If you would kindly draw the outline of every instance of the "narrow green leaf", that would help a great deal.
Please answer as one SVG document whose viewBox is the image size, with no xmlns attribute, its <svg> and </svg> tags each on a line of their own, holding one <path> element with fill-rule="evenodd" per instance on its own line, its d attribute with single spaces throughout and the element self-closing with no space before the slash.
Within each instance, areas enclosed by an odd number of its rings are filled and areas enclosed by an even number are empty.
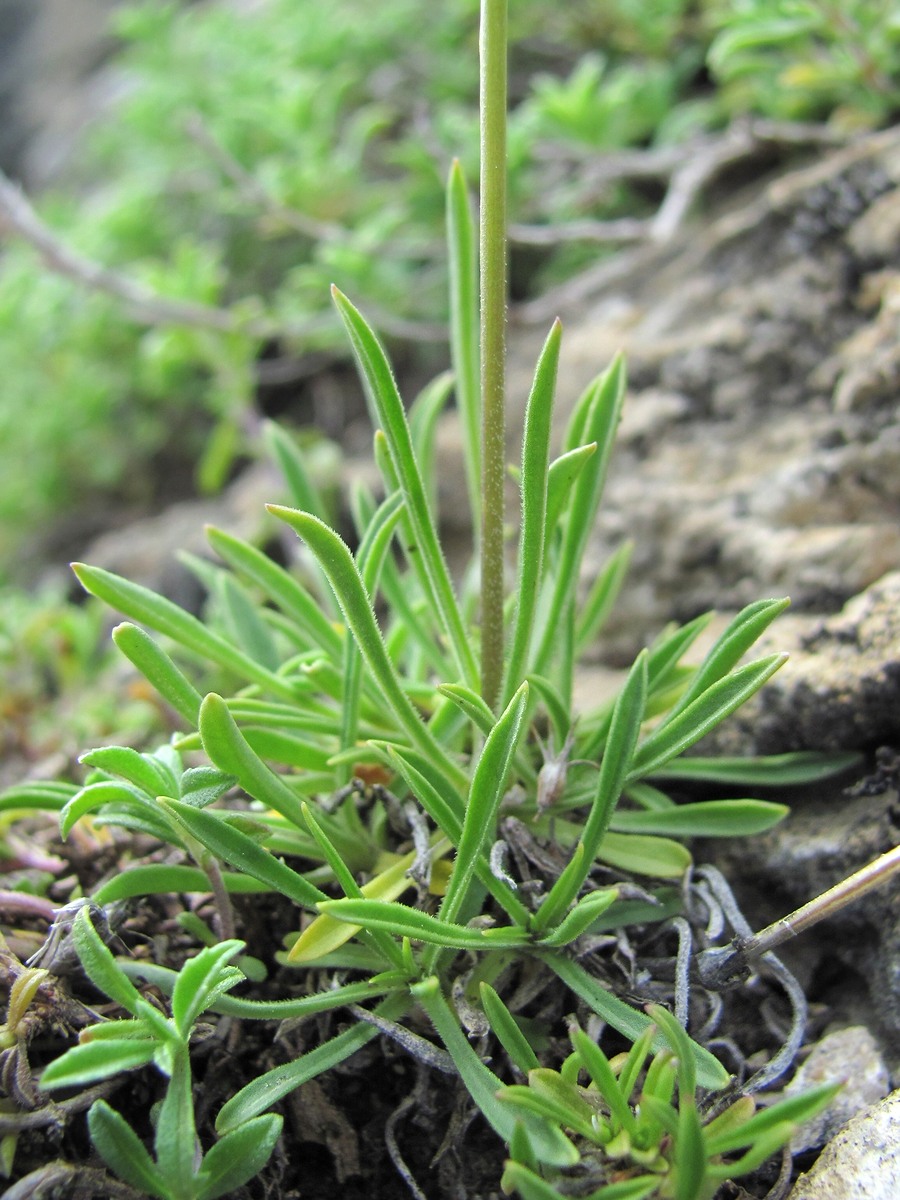
<svg viewBox="0 0 900 1200">
<path fill-rule="evenodd" d="M 171 1200 L 172 1192 L 165 1178 L 158 1169 L 141 1141 L 122 1116 L 100 1099 L 89 1109 L 88 1124 L 92 1142 L 103 1159 L 116 1175 L 139 1191 L 164 1200 Z"/>
<path fill-rule="evenodd" d="M 281 1132 L 283 1119 L 280 1115 L 268 1114 L 251 1119 L 222 1136 L 210 1149 L 204 1157 L 196 1179 L 199 1185 L 194 1200 L 214 1200 L 241 1187 L 261 1171 L 269 1159 Z"/>
<path fill-rule="evenodd" d="M 554 926 L 577 895 L 593 865 L 624 785 L 631 764 L 645 709 L 647 689 L 647 652 L 643 651 L 636 660 L 615 705 L 606 750 L 601 764 L 595 797 L 580 839 L 584 851 L 577 869 L 562 873 L 547 895 L 534 917 L 533 926 L 536 930 L 544 930 Z"/>
<path fill-rule="evenodd" d="M 697 1085 L 696 1066 L 691 1052 L 692 1044 L 686 1032 L 675 1016 L 662 1005 L 652 1004 L 646 1009 L 651 1019 L 665 1036 L 676 1057 L 679 1089 L 679 1101 L 682 1108 L 686 1104 L 693 1104 Z"/>
<path fill-rule="evenodd" d="M 508 702 L 527 671 L 536 608 L 543 577 L 546 525 L 549 449 L 553 404 L 562 334 L 562 324 L 557 320 L 548 335 L 537 365 L 525 415 L 521 485 L 522 509 L 517 561 L 518 575 L 515 593 L 517 604 L 506 669 L 504 704 Z"/>
<path fill-rule="evenodd" d="M 513 1063 L 525 1074 L 541 1065 L 537 1056 L 512 1014 L 493 987 L 482 981 L 479 986 L 483 1010 L 496 1036 Z"/>
<path fill-rule="evenodd" d="M 489 840 L 495 836 L 497 815 L 506 784 L 507 776 L 520 736 L 528 700 L 528 684 L 522 683 L 488 735 L 472 776 L 462 829 L 450 881 L 440 909 L 440 920 L 453 922 L 461 910 L 479 857 L 485 852 Z"/>
<path fill-rule="evenodd" d="M 437 515 L 437 481 L 440 475 L 435 460 L 435 443 L 438 420 L 454 390 L 454 378 L 452 372 L 444 372 L 428 383 L 410 405 L 408 419 L 414 454 L 427 490 L 429 506 L 435 520 Z"/>
<path fill-rule="evenodd" d="M 784 1123 L 799 1125 L 809 1120 L 824 1108 L 841 1088 L 842 1084 L 827 1083 L 814 1087 L 796 1096 L 791 1096 L 757 1112 L 748 1120 L 735 1128 L 726 1129 L 720 1134 L 710 1137 L 707 1147 L 709 1157 L 717 1157 L 751 1145 L 764 1134 Z"/>
<path fill-rule="evenodd" d="M 575 634 L 576 653 L 580 657 L 593 643 L 616 604 L 629 569 L 634 545 L 632 541 L 624 541 L 611 556 L 598 574 L 578 615 Z"/>
<path fill-rule="evenodd" d="M 688 1097 L 682 1094 L 679 1099 L 678 1134 L 674 1145 L 675 1189 L 674 1200 L 694 1200 L 703 1193 L 707 1174 L 707 1158 L 702 1129 L 693 1096 Z"/>
<path fill-rule="evenodd" d="M 575 482 L 588 462 L 598 450 L 595 442 L 569 450 L 550 463 L 547 474 L 547 497 L 545 531 L 545 543 L 548 547 L 552 544 L 553 538 L 565 509 Z"/>
<path fill-rule="evenodd" d="M 618 355 L 607 371 L 593 383 L 577 406 L 566 437 L 565 450 L 595 441 L 598 448 L 596 454 L 581 472 L 573 486 L 556 573 L 556 580 L 533 663 L 533 670 L 545 675 L 561 628 L 564 614 L 572 604 L 579 579 L 582 556 L 593 525 L 603 490 L 616 429 L 620 418 L 626 383 L 624 360 Z"/>
<path fill-rule="evenodd" d="M 276 811 L 296 825 L 300 825 L 302 820 L 300 801 L 283 780 L 262 761 L 242 734 L 223 699 L 212 692 L 203 701 L 199 715 L 199 730 L 205 751 L 215 766 L 234 777 L 246 793 Z"/>
<path fill-rule="evenodd" d="M 388 361 L 378 340 L 359 312 L 337 288 L 331 288 L 335 304 L 347 330 L 364 382 L 373 413 L 374 425 L 382 427 L 415 534 L 416 542 L 432 591 L 432 598 L 453 651 L 461 677 L 471 687 L 478 687 L 478 668 L 456 599 L 429 508 L 425 490 L 414 454 L 406 416 Z"/>
<path fill-rule="evenodd" d="M 495 723 L 495 715 L 479 693 L 461 684 L 443 684 L 438 687 L 438 692 L 453 702 L 466 716 L 483 736 L 487 736 L 491 731 Z"/>
<path fill-rule="evenodd" d="M 787 806 L 753 799 L 734 799 L 683 804 L 662 810 L 634 812 L 619 811 L 613 816 L 611 827 L 621 832 L 644 832 L 682 837 L 721 837 L 753 835 L 767 830 L 784 818 L 790 810 Z"/>
<path fill-rule="evenodd" d="M 470 1095 L 499 1136 L 509 1142 L 518 1119 L 523 1121 L 536 1155 L 541 1162 L 556 1166 L 572 1166 L 580 1158 L 574 1147 L 556 1127 L 528 1113 L 519 1115 L 496 1099 L 502 1083 L 477 1056 L 440 990 L 438 980 L 433 976 L 410 988 L 414 997 L 424 1008 L 455 1064 Z"/>
<path fill-rule="evenodd" d="M 517 1162 L 509 1161 L 505 1164 L 503 1188 L 505 1192 L 515 1188 L 525 1200 L 564 1200 L 562 1194 L 528 1168 Z M 645 1200 L 658 1190 L 659 1178 L 656 1174 L 606 1185 L 591 1193 L 585 1200 Z"/>
<path fill-rule="evenodd" d="M 248 543 L 213 526 L 206 526 L 206 538 L 213 549 L 225 561 L 259 586 L 284 614 L 294 621 L 310 645 L 320 650 L 333 662 L 340 662 L 342 651 L 342 638 L 324 611 L 320 599 L 314 599 L 306 589 L 284 569 L 259 550 Z"/>
<path fill-rule="evenodd" d="M 466 777 L 463 771 L 454 764 L 431 736 L 403 690 L 395 670 L 387 654 L 371 603 L 350 552 L 339 536 L 312 515 L 269 505 L 270 511 L 289 525 L 307 543 L 322 565 L 362 654 L 402 727 L 415 745 L 434 760 L 460 786 L 464 786 Z"/>
<path fill-rule="evenodd" d="M 692 862 L 691 854 L 685 846 L 678 842 L 665 838 L 640 834 L 623 834 L 607 831 L 597 853 L 597 859 L 619 870 L 659 879 L 677 879 L 682 877 Z"/>
<path fill-rule="evenodd" d="M 233 672 L 250 682 L 257 683 L 265 690 L 290 700 L 295 695 L 289 683 L 261 666 L 207 628 L 203 623 L 168 600 L 137 584 L 132 583 L 100 568 L 74 562 L 72 568 L 85 590 L 101 599 L 124 614 L 170 637 L 188 650 Z"/>
<path fill-rule="evenodd" d="M 304 1083 L 347 1060 L 356 1051 L 380 1034 L 374 1025 L 360 1022 L 312 1050 L 259 1076 L 233 1096 L 221 1109 L 216 1120 L 216 1130 L 223 1135 L 264 1112 Z M 409 1004 L 408 996 L 390 996 L 375 1009 L 376 1014 L 390 1020 L 397 1019 Z"/>
<path fill-rule="evenodd" d="M 558 926 L 549 934 L 540 940 L 543 946 L 559 947 L 566 946 L 579 937 L 616 901 L 619 891 L 615 888 L 598 890 L 582 898 L 567 914 Z"/>
<path fill-rule="evenodd" d="M 269 452 L 275 460 L 288 488 L 292 504 L 315 514 L 323 520 L 328 520 L 330 516 L 321 494 L 310 476 L 303 453 L 289 433 L 273 421 L 264 421 L 263 434 Z"/>
<path fill-rule="evenodd" d="M 517 926 L 490 928 L 461 926 L 398 903 L 378 900 L 349 898 L 322 902 L 318 906 L 321 912 L 337 919 L 368 929 L 384 931 L 437 946 L 474 950 L 495 949 L 526 945 L 530 939 L 527 930 Z"/>
<path fill-rule="evenodd" d="M 262 847 L 255 841 L 231 826 L 221 815 L 211 811 L 196 809 L 180 801 L 166 800 L 164 804 L 199 842 L 213 854 L 305 908 L 312 909 L 326 896 L 321 891 Z"/>
<path fill-rule="evenodd" d="M 113 956 L 96 931 L 90 919 L 90 905 L 86 903 L 78 913 L 72 927 L 72 935 L 76 950 L 85 972 L 93 984 L 123 1008 L 135 1015 L 140 1001 L 139 993 L 118 967 Z"/>
<path fill-rule="evenodd" d="M 575 1028 L 571 1035 L 573 1047 L 610 1110 L 610 1114 L 619 1127 L 633 1133 L 637 1123 L 628 1101 L 628 1094 L 623 1091 L 607 1057 L 599 1046 L 580 1029 Z"/>
<path fill-rule="evenodd" d="M 832 753 L 813 751 L 802 751 L 778 755 L 749 758 L 716 758 L 692 756 L 669 762 L 654 774 L 656 778 L 668 780 L 700 780 L 713 783 L 760 787 L 764 786 L 779 787 L 800 786 L 816 782 L 860 765 L 863 757 L 856 752 Z"/>
<path fill-rule="evenodd" d="M 35 809 L 49 811 L 60 811 L 81 790 L 76 784 L 56 783 L 49 781 L 29 781 L 14 785 L 4 791 L 0 797 L 0 812 L 22 809 Z"/>
<path fill-rule="evenodd" d="M 213 767 L 203 766 L 189 769 L 184 772 L 180 781 L 178 798 L 198 808 L 206 807 L 217 800 L 235 785 L 236 778 Z"/>
<path fill-rule="evenodd" d="M 754 694 L 786 661 L 787 655 L 777 654 L 754 662 L 736 670 L 713 684 L 679 714 L 651 733 L 638 748 L 633 760 L 629 782 L 654 774 L 660 767 L 698 741 Z"/>
<path fill-rule="evenodd" d="M 273 673 L 279 669 L 281 657 L 271 630 L 263 619 L 261 607 L 252 599 L 246 590 L 233 575 L 223 572 L 219 580 L 217 590 L 223 624 L 231 642 L 242 649 L 251 659 Z"/>
<path fill-rule="evenodd" d="M 652 1022 L 649 1017 L 619 999 L 586 972 L 582 966 L 561 954 L 554 952 L 540 955 L 544 961 L 576 995 L 616 1030 L 635 1042 Z M 690 1050 L 696 1065 L 698 1083 L 709 1090 L 719 1090 L 728 1085 L 730 1077 L 725 1069 L 711 1053 L 690 1040 Z M 657 1034 L 652 1044 L 655 1051 L 664 1048 L 669 1044 L 662 1034 Z"/>
<path fill-rule="evenodd" d="M 189 1180 L 194 1174 L 195 1166 L 200 1157 L 200 1148 L 195 1124 L 188 1044 L 180 1042 L 170 1048 L 167 1062 L 161 1063 L 158 1056 L 157 1062 L 169 1075 L 169 1082 L 163 1099 L 156 1112 L 154 1150 L 159 1169 L 167 1180 Z"/>
<path fill-rule="evenodd" d="M 594 1123 L 595 1112 L 581 1096 L 575 1085 L 563 1080 L 557 1072 L 547 1069 L 537 1068 L 529 1073 L 529 1086 L 515 1085 L 503 1088 L 496 1097 L 503 1103 L 547 1119 L 552 1124 L 557 1124 L 593 1142 L 597 1141 L 598 1130 Z"/>
<path fill-rule="evenodd" d="M 184 866 L 167 866 L 157 865 L 133 867 L 113 876 L 92 896 L 96 904 L 103 905 L 135 896 L 168 893 L 208 893 L 211 889 L 209 878 L 200 868 Z M 225 873 L 222 878 L 227 892 L 237 894 L 258 893 L 271 890 L 257 880 L 241 874 Z"/>
<path fill-rule="evenodd" d="M 86 1087 L 99 1081 L 150 1063 L 153 1059 L 158 1044 L 156 1039 L 145 1036 L 144 1038 L 106 1039 L 74 1045 L 46 1067 L 41 1075 L 40 1086 L 44 1090 L 66 1087 Z"/>
<path fill-rule="evenodd" d="M 73 826 L 82 816 L 106 805 L 149 806 L 153 803 L 146 794 L 132 785 L 109 781 L 90 784 L 77 791 L 65 805 L 59 815 L 60 835 L 65 839 Z"/>
<path fill-rule="evenodd" d="M 112 630 L 112 637 L 115 644 L 165 701 L 192 727 L 196 724 L 197 715 L 202 697 L 165 651 L 142 629 L 126 621 L 118 625 Z"/>
<path fill-rule="evenodd" d="M 790 600 L 786 599 L 762 600 L 746 606 L 734 619 L 712 647 L 683 695 L 664 721 L 663 725 L 669 724 L 711 687 L 730 672 L 780 613 L 789 606 Z"/>
<path fill-rule="evenodd" d="M 130 747 L 108 746 L 88 752 L 80 756 L 80 762 L 121 778 L 147 793 L 152 798 L 161 795 L 168 795 L 178 791 L 178 783 L 172 771 L 162 762 L 149 754 L 142 754 Z"/>
<path fill-rule="evenodd" d="M 527 677 L 527 681 L 538 693 L 547 711 L 553 731 L 556 746 L 562 747 L 565 743 L 572 726 L 572 716 L 567 705 L 558 690 L 550 680 L 543 676 L 531 673 Z"/>
<path fill-rule="evenodd" d="M 205 947 L 184 964 L 178 974 L 172 994 L 172 1017 L 181 1036 L 187 1040 L 196 1019 L 224 990 L 228 990 L 244 980 L 242 972 L 228 965 L 229 961 L 245 949 L 245 943 L 231 938 L 213 947 Z"/>
</svg>

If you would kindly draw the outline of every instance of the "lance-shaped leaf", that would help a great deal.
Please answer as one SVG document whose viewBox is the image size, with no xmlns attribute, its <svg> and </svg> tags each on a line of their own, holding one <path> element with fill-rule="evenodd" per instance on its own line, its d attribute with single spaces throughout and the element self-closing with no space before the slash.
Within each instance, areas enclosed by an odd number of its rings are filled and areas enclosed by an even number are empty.
<svg viewBox="0 0 900 1200">
<path fill-rule="evenodd" d="M 633 1008 L 607 990 L 600 982 L 589 975 L 581 965 L 557 952 L 542 954 L 543 959 L 568 987 L 611 1026 L 633 1042 L 638 1040 L 652 1022 L 646 1014 Z M 728 1085 L 730 1077 L 725 1069 L 711 1053 L 689 1039 L 690 1052 L 696 1067 L 696 1078 L 701 1087 L 718 1090 Z M 664 1035 L 658 1032 L 652 1043 L 654 1050 L 666 1048 L 669 1044 Z"/>
<path fill-rule="evenodd" d="M 662 723 L 667 724 L 674 720 L 697 699 L 732 670 L 777 616 L 789 606 L 790 600 L 786 599 L 762 600 L 746 606 L 734 619 L 709 652 L 682 696 Z"/>
<path fill-rule="evenodd" d="M 428 504 L 426 492 L 415 457 L 405 411 L 387 358 L 377 338 L 360 313 L 337 288 L 332 288 L 332 295 L 350 338 L 373 412 L 374 424 L 383 430 L 415 535 L 417 548 L 430 586 L 432 600 L 440 617 L 462 678 L 471 687 L 478 686 L 478 668 L 455 595 Z"/>
<path fill-rule="evenodd" d="M 306 513 L 270 504 L 269 510 L 289 525 L 309 546 L 320 562 L 362 654 L 402 727 L 415 745 L 429 755 L 460 787 L 465 785 L 465 774 L 453 763 L 431 735 L 404 691 L 386 650 L 366 589 L 349 549 L 338 535 L 321 521 Z"/>
<path fill-rule="evenodd" d="M 472 777 L 463 825 L 449 885 L 440 910 L 440 918 L 453 923 L 466 899 L 469 885 L 479 857 L 485 852 L 488 840 L 495 836 L 497 814 L 506 784 L 507 775 L 519 740 L 528 699 L 528 684 L 522 683 L 488 735 Z"/>
<path fill-rule="evenodd" d="M 180 801 L 162 800 L 161 804 L 211 853 L 255 878 L 301 906 L 312 909 L 325 897 L 324 893 L 245 834 L 235 828 L 219 814 L 205 810 L 198 810 Z"/>
<path fill-rule="evenodd" d="M 100 568 L 74 562 L 72 569 L 85 589 L 125 615 L 168 636 L 192 653 L 227 669 L 248 681 L 258 684 L 265 690 L 290 700 L 296 698 L 293 689 L 287 681 L 262 666 L 210 630 L 200 621 L 170 601 L 141 586 Z"/>
<path fill-rule="evenodd" d="M 192 727 L 196 725 L 202 696 L 164 650 L 142 629 L 127 621 L 116 626 L 111 633 L 115 644 L 165 701 Z"/>
<path fill-rule="evenodd" d="M 197 1175 L 198 1189 L 195 1200 L 215 1200 L 226 1193 L 235 1191 L 261 1171 L 271 1155 L 282 1129 L 283 1117 L 275 1114 L 265 1114 L 244 1123 L 223 1136 L 205 1155 Z"/>
<path fill-rule="evenodd" d="M 604 486 L 615 433 L 620 417 L 625 391 L 625 362 L 619 355 L 606 372 L 589 387 L 576 408 L 566 439 L 565 450 L 594 442 L 598 445 L 597 453 L 580 473 L 572 490 L 553 592 L 547 611 L 539 646 L 533 661 L 533 669 L 544 674 L 564 616 L 578 582 L 582 555 L 592 528 Z"/>
<path fill-rule="evenodd" d="M 72 927 L 72 935 L 76 950 L 85 972 L 93 984 L 123 1008 L 135 1015 L 139 1012 L 141 998 L 136 988 L 124 975 L 116 963 L 114 957 L 95 929 L 90 918 L 90 905 L 86 903 L 77 914 Z"/>
<path fill-rule="evenodd" d="M 376 1025 L 360 1022 L 312 1050 L 259 1076 L 233 1096 L 221 1109 L 216 1120 L 216 1129 L 221 1135 L 264 1112 L 302 1084 L 345 1061 L 357 1050 L 375 1038 L 380 1032 Z M 395 1021 L 409 1005 L 408 995 L 395 995 L 387 998 L 375 1009 L 376 1015 Z"/>
<path fill-rule="evenodd" d="M 319 903 L 319 908 L 322 913 L 353 924 L 357 927 L 384 931 L 437 946 L 468 950 L 503 949 L 527 945 L 529 940 L 528 931 L 518 926 L 490 928 L 460 926 L 404 905 L 375 900 L 355 899 L 343 899 Z"/>
<path fill-rule="evenodd" d="M 787 661 L 787 655 L 776 654 L 739 668 L 710 686 L 688 706 L 648 736 L 635 753 L 628 782 L 651 775 L 671 759 L 676 757 L 707 734 L 758 690 Z"/>
<path fill-rule="evenodd" d="M 432 976 L 411 988 L 412 994 L 424 1008 L 451 1056 L 471 1096 L 496 1132 L 507 1142 L 511 1139 L 517 1121 L 522 1120 L 526 1126 L 531 1144 L 539 1160 L 549 1165 L 569 1166 L 578 1161 L 578 1152 L 557 1128 L 532 1114 L 518 1114 L 496 1098 L 502 1083 L 476 1055 L 441 991 L 437 978 Z"/>
<path fill-rule="evenodd" d="M 211 526 L 206 526 L 206 536 L 211 546 L 221 558 L 259 586 L 268 598 L 293 620 L 310 645 L 320 650 L 335 662 L 340 662 L 342 650 L 342 638 L 322 609 L 321 601 L 314 598 L 294 577 L 259 550 L 245 541 Z"/>
<path fill-rule="evenodd" d="M 140 1139 L 123 1117 L 101 1099 L 91 1107 L 88 1116 L 88 1124 L 92 1142 L 106 1163 L 118 1176 L 140 1192 L 165 1200 L 171 1200 L 172 1193 L 168 1182 L 154 1162 Z"/>
<path fill-rule="evenodd" d="M 595 796 L 579 842 L 581 853 L 574 857 L 553 886 L 534 917 L 533 926 L 536 930 L 546 930 L 555 925 L 578 893 L 592 867 L 627 778 L 644 714 L 647 690 L 647 654 L 645 650 L 637 658 L 615 705 L 606 749 L 601 765 Z"/>
<path fill-rule="evenodd" d="M 537 365 L 525 417 L 521 482 L 522 510 L 517 561 L 516 612 L 506 670 L 505 703 L 525 676 L 538 598 L 543 576 L 545 544 L 550 432 L 562 331 L 561 323 L 556 320 L 544 346 Z"/>
<path fill-rule="evenodd" d="M 110 774 L 116 775 L 153 797 L 177 793 L 179 789 L 178 781 L 168 765 L 153 755 L 140 753 L 131 747 L 107 746 L 89 752 L 80 756 L 80 762 Z"/>
<path fill-rule="evenodd" d="M 752 799 L 735 799 L 691 803 L 647 811 L 617 811 L 612 818 L 611 827 L 621 832 L 642 832 L 685 837 L 719 837 L 752 835 L 765 831 L 784 818 L 790 809 L 784 805 Z"/>
<path fill-rule="evenodd" d="M 667 763 L 655 773 L 655 777 L 668 780 L 699 780 L 720 784 L 730 784 L 738 786 L 777 787 L 799 786 L 818 781 L 860 765 L 863 757 L 857 752 L 828 753 L 813 751 L 801 751 L 778 755 L 747 758 L 690 756 Z"/>
<path fill-rule="evenodd" d="M 550 463 L 547 473 L 547 494 L 545 531 L 545 544 L 549 546 L 568 502 L 572 487 L 586 465 L 596 452 L 597 448 L 596 442 L 577 447 L 561 455 Z"/>
<path fill-rule="evenodd" d="M 479 987 L 482 1006 L 493 1031 L 514 1064 L 525 1074 L 541 1065 L 530 1044 L 510 1011 L 494 988 L 482 980 Z"/>
</svg>

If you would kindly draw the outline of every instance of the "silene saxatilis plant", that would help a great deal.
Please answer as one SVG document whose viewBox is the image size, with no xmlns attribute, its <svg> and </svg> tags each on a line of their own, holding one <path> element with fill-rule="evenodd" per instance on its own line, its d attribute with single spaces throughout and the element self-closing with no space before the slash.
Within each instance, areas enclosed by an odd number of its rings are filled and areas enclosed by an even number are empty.
<svg viewBox="0 0 900 1200">
<path fill-rule="evenodd" d="M 542 1200 L 568 1194 L 701 1200 L 771 1157 L 833 1093 L 827 1088 L 756 1111 L 752 1093 L 787 1071 L 802 1039 L 804 997 L 776 958 L 765 954 L 754 969 L 789 1012 L 785 1043 L 717 1052 L 717 1022 L 737 981 L 698 973 L 696 959 L 723 939 L 748 932 L 719 873 L 693 864 L 686 838 L 754 835 L 782 818 L 785 807 L 762 799 L 672 800 L 696 781 L 734 791 L 810 781 L 846 763 L 801 754 L 748 761 L 682 756 L 772 677 L 784 657 L 744 658 L 788 601 L 760 600 L 737 615 L 697 666 L 683 663 L 710 616 L 667 629 L 637 657 L 614 700 L 576 714 L 572 700 L 577 661 L 608 615 L 628 565 L 623 546 L 583 593 L 580 566 L 597 512 L 626 389 L 625 362 L 613 360 L 576 402 L 555 458 L 549 450 L 562 326 L 552 325 L 536 367 L 523 428 L 516 546 L 505 539 L 505 240 L 506 0 L 483 0 L 481 8 L 482 153 L 478 225 L 460 165 L 451 167 L 447 191 L 453 370 L 404 407 L 380 339 L 347 296 L 332 290 L 368 397 L 383 495 L 354 490 L 352 540 L 336 532 L 297 444 L 275 425 L 266 432 L 291 500 L 269 510 L 300 542 L 295 570 L 223 530 L 207 530 L 215 560 L 190 560 L 211 598 L 207 623 L 144 588 L 89 564 L 73 568 L 84 587 L 127 618 L 112 634 L 118 647 L 178 717 L 180 732 L 153 754 L 113 745 L 85 754 L 85 784 L 22 785 L 2 798 L 4 809 L 55 808 L 63 836 L 115 827 L 167 848 L 101 880 L 66 926 L 64 942 L 110 1005 L 39 1077 L 41 1092 L 89 1088 L 138 1067 L 154 1067 L 160 1083 L 151 1144 L 103 1097 L 87 1115 L 92 1143 L 113 1173 L 139 1192 L 169 1200 L 210 1200 L 234 1190 L 264 1168 L 283 1130 L 276 1106 L 293 1091 L 386 1035 L 425 1065 L 452 1075 L 497 1136 L 504 1191 Z M 342 1022 L 226 1099 L 214 1120 L 219 1139 L 201 1145 L 191 1044 L 200 1020 L 298 1021 L 340 1010 Z M 455 583 L 443 555 L 435 519 L 435 424 L 452 393 L 460 410 L 475 547 L 472 569 Z M 209 894 L 215 918 L 183 913 L 195 950 L 176 971 L 139 946 L 120 956 L 98 917 L 147 896 Z M 277 945 L 245 947 L 240 912 L 263 901 L 285 921 Z M 58 948 L 32 964 L 6 1035 L 59 967 Z M 199 692 L 197 664 L 219 681 L 217 692 Z M 752 1073 L 750 1054 L 769 1063 Z"/>
</svg>

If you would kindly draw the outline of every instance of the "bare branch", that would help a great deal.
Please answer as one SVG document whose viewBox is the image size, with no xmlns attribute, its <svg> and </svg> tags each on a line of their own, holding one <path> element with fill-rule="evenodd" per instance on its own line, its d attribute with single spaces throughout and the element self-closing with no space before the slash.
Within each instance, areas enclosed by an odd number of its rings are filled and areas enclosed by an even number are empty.
<svg viewBox="0 0 900 1200">
<path fill-rule="evenodd" d="M 337 224 L 320 221 L 313 217 L 281 204 L 254 175 L 246 170 L 213 135 L 199 114 L 193 113 L 185 120 L 185 131 L 209 156 L 230 182 L 234 184 L 242 198 L 266 216 L 303 235 L 317 241 L 335 241 L 346 237 L 346 230 Z"/>
<path fill-rule="evenodd" d="M 37 250 L 50 270 L 79 284 L 122 301 L 137 322 L 151 326 L 180 325 L 242 335 L 260 340 L 301 340 L 336 328 L 335 321 L 328 312 L 296 322 L 280 322 L 264 316 L 251 316 L 234 308 L 221 308 L 165 297 L 126 275 L 103 266 L 68 246 L 39 216 L 21 189 L 0 171 L 0 229 L 17 234 Z M 363 301 L 367 316 L 384 334 L 404 340 L 430 342 L 447 340 L 443 325 L 391 317 Z"/>
</svg>

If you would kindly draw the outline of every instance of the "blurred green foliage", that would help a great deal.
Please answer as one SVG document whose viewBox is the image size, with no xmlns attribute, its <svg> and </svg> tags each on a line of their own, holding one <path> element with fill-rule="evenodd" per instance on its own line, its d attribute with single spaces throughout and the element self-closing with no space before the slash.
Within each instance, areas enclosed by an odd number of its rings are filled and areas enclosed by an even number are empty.
<svg viewBox="0 0 900 1200">
<path fill-rule="evenodd" d="M 328 285 L 336 280 L 390 339 L 444 319 L 443 182 L 450 157 L 460 154 L 471 178 L 477 174 L 477 0 L 318 3 L 313 0 L 270 0 L 250 6 L 144 1 L 116 12 L 124 93 L 92 130 L 70 168 L 66 195 L 45 198 L 41 216 L 75 251 L 167 296 L 232 313 L 233 331 L 141 321 L 118 300 L 49 273 L 33 250 L 17 242 L 6 246 L 0 270 L 0 434 L 5 467 L 0 485 L 0 580 L 28 573 L 31 534 L 89 493 L 113 502 L 142 503 L 158 495 L 160 477 L 193 463 L 201 486 L 214 490 L 225 479 L 243 436 L 243 419 L 253 404 L 259 353 L 292 357 L 316 348 L 345 353 L 328 301 Z M 592 151 L 653 145 L 723 126 L 733 116 L 750 113 L 863 127 L 886 121 L 900 106 L 900 10 L 895 2 L 796 0 L 571 0 L 550 10 L 538 0 L 518 0 L 512 7 L 511 215 L 515 221 L 546 224 L 566 219 L 623 215 L 646 203 L 618 185 L 599 194 L 577 185 L 577 165 Z M 597 247 L 571 246 L 529 257 L 513 278 L 526 294 L 597 256 Z M 571 165 L 551 174 L 541 149 L 551 144 Z"/>
</svg>

